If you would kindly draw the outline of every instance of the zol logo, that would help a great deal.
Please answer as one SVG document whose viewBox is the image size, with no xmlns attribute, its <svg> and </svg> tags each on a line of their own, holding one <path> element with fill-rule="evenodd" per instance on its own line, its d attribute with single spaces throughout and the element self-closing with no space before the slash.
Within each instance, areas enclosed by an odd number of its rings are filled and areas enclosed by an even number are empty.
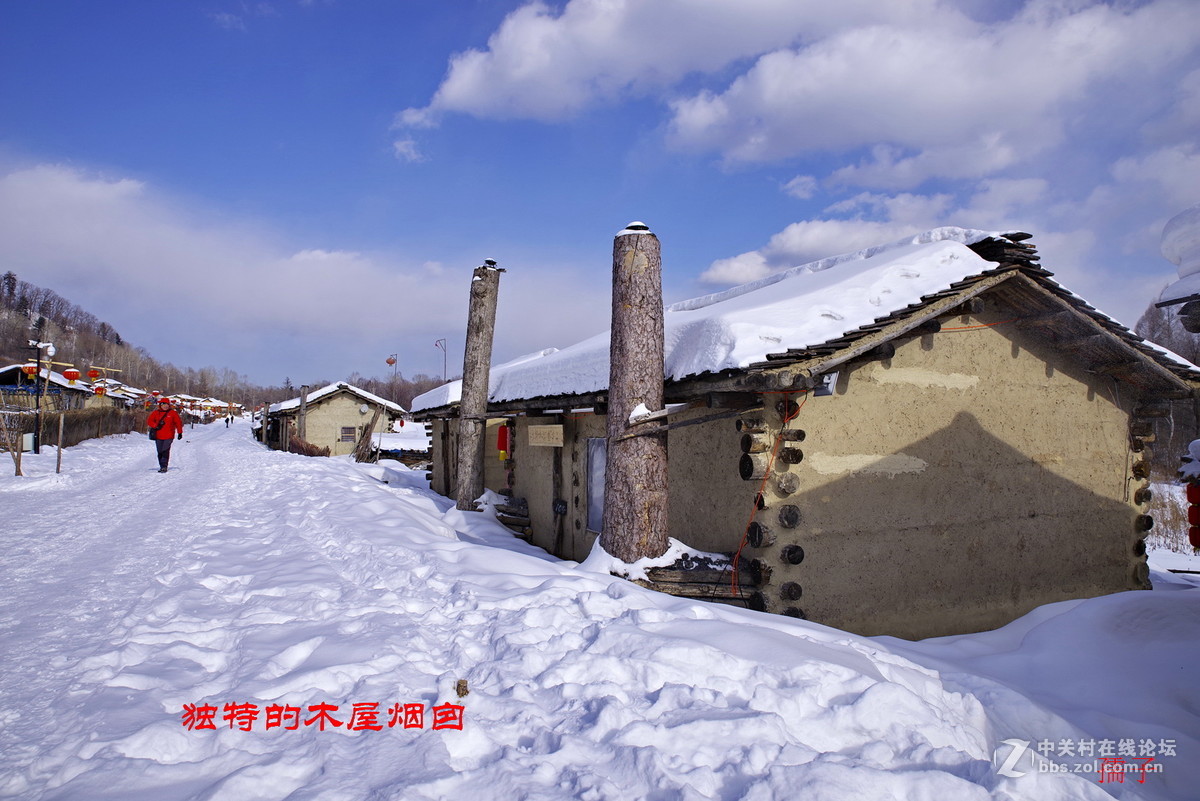
<svg viewBox="0 0 1200 801">
<path fill-rule="evenodd" d="M 1004 749 L 999 747 L 994 754 L 994 762 L 999 764 L 997 771 L 1000 775 L 1012 778 L 1019 778 L 1026 775 L 1026 771 L 1016 769 L 1017 763 L 1029 748 L 1030 741 L 1014 739 L 1004 740 L 1002 744 L 1010 746 L 1010 750 L 1004 760 L 1000 763 L 1000 758 Z"/>
</svg>

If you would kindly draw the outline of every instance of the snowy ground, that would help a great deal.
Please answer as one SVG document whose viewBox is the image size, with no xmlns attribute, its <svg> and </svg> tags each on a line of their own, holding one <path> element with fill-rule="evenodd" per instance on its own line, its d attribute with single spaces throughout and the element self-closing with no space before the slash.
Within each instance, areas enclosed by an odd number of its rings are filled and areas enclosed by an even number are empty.
<svg viewBox="0 0 1200 801">
<path fill-rule="evenodd" d="M 746 799 L 1177 799 L 1194 799 L 1200 782 L 1200 594 L 1195 576 L 1154 572 L 1157 590 L 1047 606 L 999 631 L 913 643 L 887 638 L 862 638 L 798 620 L 662 596 L 550 557 L 515 540 L 486 514 L 464 515 L 428 491 L 418 472 L 264 451 L 239 422 L 189 429 L 166 475 L 157 474 L 152 444 L 134 434 L 90 442 L 64 452 L 64 473 L 55 475 L 52 451 L 26 460 L 28 478 L 0 477 L 0 796 L 27 799 Z M 1048 772 L 1094 766 L 1106 748 L 1131 767 L 1153 755 L 1146 775 Z M 185 726 L 185 709 L 213 707 L 213 729 Z M 1195 560 L 1173 556 L 1173 568 L 1200 569 Z"/>
</svg>

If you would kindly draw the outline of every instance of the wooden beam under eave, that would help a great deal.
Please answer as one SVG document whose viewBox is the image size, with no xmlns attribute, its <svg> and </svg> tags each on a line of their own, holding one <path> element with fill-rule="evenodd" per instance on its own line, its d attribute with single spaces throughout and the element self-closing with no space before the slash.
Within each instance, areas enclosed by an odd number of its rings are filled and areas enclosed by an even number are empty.
<svg viewBox="0 0 1200 801">
<path fill-rule="evenodd" d="M 1058 310 L 1050 312 L 1034 315 L 1023 316 L 1017 324 L 1019 328 L 1048 329 L 1058 328 L 1079 318 L 1067 310 Z"/>
<path fill-rule="evenodd" d="M 1142 362 L 1132 361 L 1123 361 L 1100 366 L 1092 369 L 1092 373 L 1104 375 L 1127 375 L 1136 371 L 1142 366 Z"/>
<path fill-rule="evenodd" d="M 1081 336 L 1068 338 L 1064 333 L 1063 338 L 1059 341 L 1057 346 L 1061 349 L 1074 353 L 1078 353 L 1090 347 L 1094 347 L 1105 341 L 1105 335 L 1098 333 L 1092 333 Z"/>
</svg>

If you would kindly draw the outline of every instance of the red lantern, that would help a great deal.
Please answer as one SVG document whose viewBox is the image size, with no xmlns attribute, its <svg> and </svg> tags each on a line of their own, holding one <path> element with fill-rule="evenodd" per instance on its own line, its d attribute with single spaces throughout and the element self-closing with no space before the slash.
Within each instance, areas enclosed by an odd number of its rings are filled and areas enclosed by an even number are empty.
<svg viewBox="0 0 1200 801">
<path fill-rule="evenodd" d="M 71 367 L 63 370 L 63 375 L 68 381 L 70 385 L 74 385 L 76 381 L 81 377 L 81 373 L 78 369 Z"/>
<path fill-rule="evenodd" d="M 22 372 L 29 376 L 34 376 L 38 371 L 38 366 L 34 363 L 28 363 L 21 367 Z"/>
<path fill-rule="evenodd" d="M 499 452 L 499 457 L 502 461 L 508 459 L 508 454 L 510 442 L 510 430 L 508 424 L 503 424 L 498 428 L 497 437 L 497 448 Z"/>
<path fill-rule="evenodd" d="M 1200 549 L 1200 527 L 1192 526 L 1189 530 L 1189 542 L 1194 549 Z"/>
<path fill-rule="evenodd" d="M 397 362 L 397 358 L 390 356 L 384 361 L 390 366 L 394 366 Z"/>
<path fill-rule="evenodd" d="M 91 367 L 87 373 L 89 380 L 94 381 L 101 377 L 101 371 Z"/>
<path fill-rule="evenodd" d="M 1200 483 L 1191 482 L 1186 485 L 1186 498 L 1189 503 L 1194 504 L 1200 504 Z"/>
<path fill-rule="evenodd" d="M 104 385 L 94 387 L 94 393 L 99 396 L 106 395 L 107 389 Z"/>
</svg>

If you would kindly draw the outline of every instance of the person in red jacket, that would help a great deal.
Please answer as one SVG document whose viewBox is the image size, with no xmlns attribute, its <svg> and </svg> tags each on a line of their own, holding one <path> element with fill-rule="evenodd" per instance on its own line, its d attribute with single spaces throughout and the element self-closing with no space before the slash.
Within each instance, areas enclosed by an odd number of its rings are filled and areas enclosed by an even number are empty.
<svg viewBox="0 0 1200 801">
<path fill-rule="evenodd" d="M 183 423 L 179 414 L 171 405 L 170 399 L 166 397 L 159 397 L 157 404 L 157 409 L 151 412 L 147 420 L 147 425 L 150 439 L 155 442 L 159 464 L 159 473 L 167 473 L 171 446 L 173 438 L 183 439 Z"/>
</svg>

